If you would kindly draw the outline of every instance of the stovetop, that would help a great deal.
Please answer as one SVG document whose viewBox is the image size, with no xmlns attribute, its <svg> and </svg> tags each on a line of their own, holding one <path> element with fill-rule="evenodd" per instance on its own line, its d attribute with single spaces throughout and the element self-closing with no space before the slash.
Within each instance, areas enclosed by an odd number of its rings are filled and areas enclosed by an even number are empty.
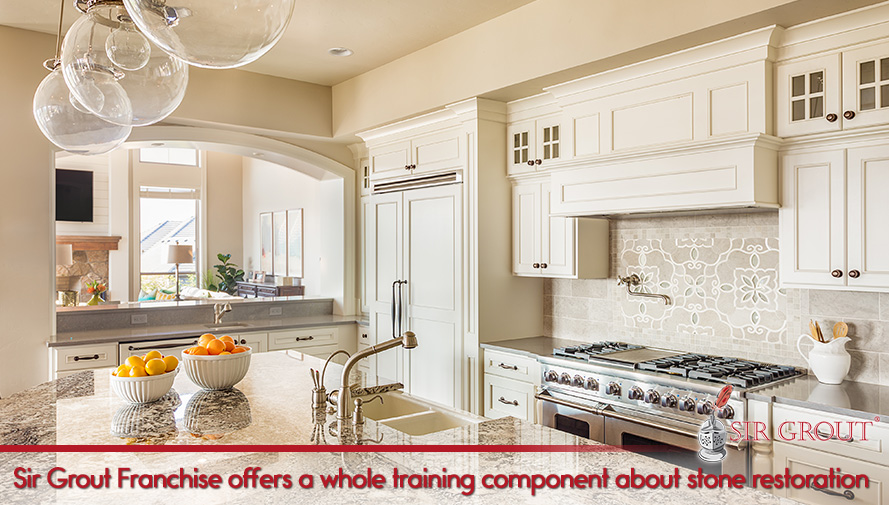
<svg viewBox="0 0 889 505">
<path fill-rule="evenodd" d="M 591 357 L 604 355 L 634 349 L 641 349 L 642 346 L 620 342 L 606 341 L 554 349 L 553 354 L 555 356 L 588 361 Z"/>
</svg>

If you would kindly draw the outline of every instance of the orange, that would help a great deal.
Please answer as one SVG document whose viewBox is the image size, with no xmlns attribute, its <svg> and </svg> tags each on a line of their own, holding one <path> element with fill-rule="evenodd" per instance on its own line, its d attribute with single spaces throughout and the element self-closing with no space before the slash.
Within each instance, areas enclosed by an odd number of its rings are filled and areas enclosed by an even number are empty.
<svg viewBox="0 0 889 505">
<path fill-rule="evenodd" d="M 209 355 L 208 351 L 205 347 L 197 346 L 192 348 L 191 349 L 191 353 L 189 354 L 196 355 Z"/>
<path fill-rule="evenodd" d="M 221 351 L 219 355 L 231 355 L 232 353 L 228 351 L 223 351 L 222 353 Z"/>
<path fill-rule="evenodd" d="M 235 344 L 233 341 L 220 339 L 219 341 L 224 343 L 225 347 L 225 351 L 231 351 L 235 348 Z"/>
<path fill-rule="evenodd" d="M 248 350 L 244 347 L 240 346 L 235 346 L 233 350 L 232 349 L 231 354 L 234 354 L 246 352 Z"/>
<path fill-rule="evenodd" d="M 163 358 L 165 365 L 165 371 L 168 372 L 173 371 L 179 365 L 178 359 L 174 356 L 167 356 Z"/>
<path fill-rule="evenodd" d="M 234 342 L 234 340 L 231 336 L 227 335 L 224 335 L 220 337 L 217 339 L 224 341 L 229 341 Z"/>
<path fill-rule="evenodd" d="M 219 340 L 214 339 L 208 342 L 206 346 L 207 352 L 211 355 L 217 355 L 226 350 L 226 346 L 224 342 Z"/>
</svg>

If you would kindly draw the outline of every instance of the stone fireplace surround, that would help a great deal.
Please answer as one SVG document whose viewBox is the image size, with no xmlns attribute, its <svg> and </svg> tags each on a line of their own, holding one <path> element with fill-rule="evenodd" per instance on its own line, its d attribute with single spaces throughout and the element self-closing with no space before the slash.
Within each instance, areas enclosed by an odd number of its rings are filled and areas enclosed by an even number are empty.
<svg viewBox="0 0 889 505">
<path fill-rule="evenodd" d="M 56 265 L 56 290 L 73 290 L 79 293 L 78 302 L 85 302 L 91 297 L 86 290 L 86 282 L 98 280 L 107 282 L 109 274 L 109 251 L 118 249 L 119 236 L 56 236 L 56 244 L 72 244 L 74 264 L 65 266 L 61 265 Z"/>
</svg>

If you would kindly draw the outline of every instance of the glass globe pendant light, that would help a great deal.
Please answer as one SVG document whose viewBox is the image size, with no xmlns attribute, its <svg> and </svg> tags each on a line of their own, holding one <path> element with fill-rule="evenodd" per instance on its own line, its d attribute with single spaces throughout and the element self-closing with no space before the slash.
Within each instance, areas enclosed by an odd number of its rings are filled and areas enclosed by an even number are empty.
<svg viewBox="0 0 889 505">
<path fill-rule="evenodd" d="M 109 123 L 88 112 L 78 100 L 72 96 L 65 82 L 60 68 L 59 53 L 61 42 L 61 34 L 64 0 L 61 6 L 55 58 L 45 61 L 44 66 L 51 72 L 38 86 L 32 105 L 34 116 L 40 130 L 53 144 L 69 152 L 85 155 L 92 155 L 106 153 L 121 145 L 128 137 L 132 126 Z"/>
<path fill-rule="evenodd" d="M 139 126 L 149 125 L 164 119 L 176 109 L 184 97 L 188 81 L 188 66 L 181 61 L 151 45 L 136 29 L 120 0 L 77 0 L 76 6 L 86 14 L 76 21 L 69 30 L 62 45 L 61 55 L 63 75 L 74 97 L 88 110 L 102 119 L 117 124 Z"/>
<path fill-rule="evenodd" d="M 192 65 L 208 68 L 232 68 L 244 65 L 256 60 L 273 47 L 281 37 L 292 16 L 295 0 L 122 0 L 131 18 L 142 33 L 163 50 Z"/>
</svg>

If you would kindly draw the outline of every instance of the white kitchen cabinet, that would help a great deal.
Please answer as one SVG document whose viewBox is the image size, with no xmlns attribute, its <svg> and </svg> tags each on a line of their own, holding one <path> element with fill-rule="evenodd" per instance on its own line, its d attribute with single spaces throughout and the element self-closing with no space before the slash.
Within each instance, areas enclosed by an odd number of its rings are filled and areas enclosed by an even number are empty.
<svg viewBox="0 0 889 505">
<path fill-rule="evenodd" d="M 575 278 L 606 278 L 609 273 L 609 257 L 610 253 L 608 221 L 603 219 L 573 218 L 551 215 L 551 197 L 550 184 L 546 182 L 528 182 L 522 181 L 513 187 L 513 271 L 515 275 L 526 276 Z"/>
<path fill-rule="evenodd" d="M 889 231 L 884 220 L 889 213 L 889 146 L 883 141 L 869 145 L 850 148 L 788 153 L 782 157 L 783 207 L 780 212 L 781 278 L 784 285 L 792 287 L 829 287 L 846 289 L 889 290 Z"/>
<path fill-rule="evenodd" d="M 374 180 L 408 175 L 443 172 L 460 168 L 464 165 L 465 149 L 465 141 L 459 129 L 451 128 L 422 135 L 412 139 L 395 142 L 375 147 L 369 150 L 370 172 Z"/>
<path fill-rule="evenodd" d="M 118 366 L 118 345 L 115 343 L 75 346 L 53 347 L 50 353 L 51 367 L 54 379 L 85 370 Z"/>
<path fill-rule="evenodd" d="M 253 353 L 266 352 L 268 351 L 268 333 L 262 332 L 253 332 L 251 333 L 244 333 L 235 335 L 231 335 L 236 344 L 250 347 Z"/>
<path fill-rule="evenodd" d="M 784 137 L 865 127 L 889 123 L 889 42 L 883 41 L 843 51 L 834 51 L 778 64 L 776 69 L 777 81 L 776 97 L 777 135 Z"/>
<path fill-rule="evenodd" d="M 496 418 L 507 416 L 512 416 L 532 422 L 536 422 L 536 401 L 534 396 L 536 387 L 539 383 L 539 364 L 535 359 L 506 352 L 485 350 L 484 357 L 484 366 L 485 404 L 484 413 L 485 417 Z"/>
<path fill-rule="evenodd" d="M 416 334 L 419 346 L 410 350 L 398 348 L 376 355 L 376 375 L 405 383 L 405 392 L 451 406 L 461 405 L 463 347 L 461 335 L 462 217 L 461 191 L 459 186 L 450 185 L 372 196 L 373 219 L 367 235 L 373 255 L 372 272 L 371 329 L 378 344 L 393 338 L 391 314 L 393 298 L 392 285 L 397 280 L 404 280 L 404 331 L 410 330 Z"/>
<path fill-rule="evenodd" d="M 272 331 L 268 333 L 268 350 L 272 351 L 279 350 L 293 349 L 298 350 L 302 348 L 329 345 L 334 345 L 338 343 L 338 331 L 337 327 L 319 327 L 317 328 L 304 328 Z"/>
<path fill-rule="evenodd" d="M 537 119 L 517 122 L 510 124 L 507 130 L 508 144 L 508 175 L 531 173 L 548 168 L 550 163 L 564 159 L 562 117 L 558 114 L 541 117 Z"/>
</svg>

